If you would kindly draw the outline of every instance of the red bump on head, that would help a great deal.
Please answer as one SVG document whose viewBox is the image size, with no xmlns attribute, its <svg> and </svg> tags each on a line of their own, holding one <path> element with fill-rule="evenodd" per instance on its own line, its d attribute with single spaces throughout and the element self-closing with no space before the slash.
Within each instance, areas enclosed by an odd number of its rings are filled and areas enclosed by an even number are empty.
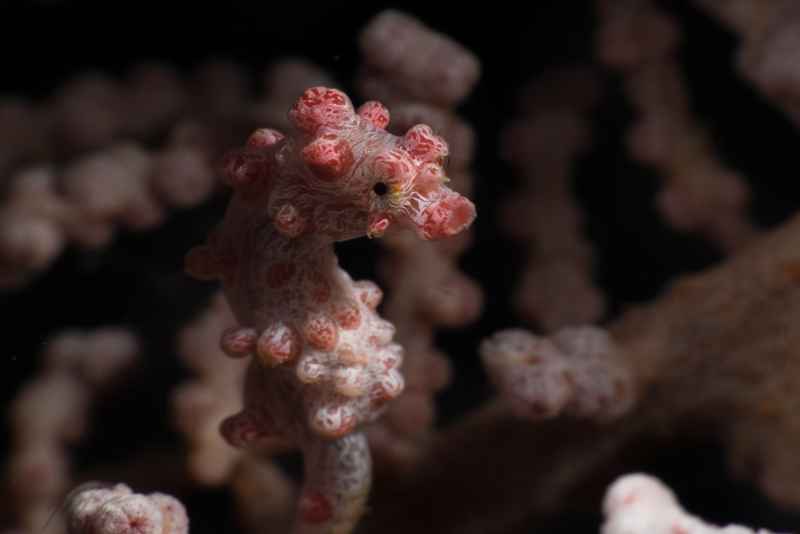
<svg viewBox="0 0 800 534">
<path fill-rule="evenodd" d="M 456 193 L 453 192 L 436 201 L 425 209 L 416 220 L 418 234 L 425 240 L 434 240 L 454 236 L 462 231 L 470 225 L 476 216 L 475 206 L 470 200 Z"/>
<path fill-rule="evenodd" d="M 433 133 L 433 131 L 428 125 L 422 124 L 418 124 L 409 129 L 403 137 L 401 142 L 406 151 L 415 159 L 425 162 L 440 162 L 448 155 L 449 151 L 447 143 L 439 136 Z"/>
<path fill-rule="evenodd" d="M 349 142 L 332 133 L 328 133 L 315 139 L 311 143 L 304 147 L 302 152 L 304 161 L 317 177 L 324 180 L 334 180 L 343 176 L 350 170 L 354 161 L 354 156 Z"/>
<path fill-rule="evenodd" d="M 357 111 L 358 115 L 372 123 L 376 128 L 385 129 L 388 125 L 390 121 L 390 114 L 388 109 L 384 105 L 377 101 L 368 101 L 360 106 Z"/>
<path fill-rule="evenodd" d="M 297 128 L 308 134 L 314 134 L 321 127 L 342 127 L 354 116 L 353 107 L 348 97 L 342 92 L 338 90 L 324 87 L 313 87 L 305 91 L 289 112 L 289 118 Z"/>
</svg>

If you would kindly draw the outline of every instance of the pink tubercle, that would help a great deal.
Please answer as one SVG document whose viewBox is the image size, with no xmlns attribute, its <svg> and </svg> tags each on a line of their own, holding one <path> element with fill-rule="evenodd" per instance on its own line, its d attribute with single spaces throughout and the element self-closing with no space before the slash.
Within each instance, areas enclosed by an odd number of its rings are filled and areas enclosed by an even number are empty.
<svg viewBox="0 0 800 534">
<path fill-rule="evenodd" d="M 315 491 L 310 491 L 303 494 L 300 499 L 298 506 L 299 516 L 303 521 L 316 524 L 328 521 L 333 518 L 333 507 L 329 499 L 320 493 Z"/>
<path fill-rule="evenodd" d="M 455 193 L 452 193 L 434 202 L 421 213 L 417 220 L 418 232 L 424 239 L 433 240 L 451 237 L 461 232 L 471 224 L 476 216 L 476 210 L 474 204 L 466 198 Z"/>
</svg>

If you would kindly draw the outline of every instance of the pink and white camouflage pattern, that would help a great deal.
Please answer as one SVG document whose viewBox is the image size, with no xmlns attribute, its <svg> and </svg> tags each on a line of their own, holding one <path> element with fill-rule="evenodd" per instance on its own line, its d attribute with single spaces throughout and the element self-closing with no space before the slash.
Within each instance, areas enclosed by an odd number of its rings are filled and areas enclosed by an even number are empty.
<svg viewBox="0 0 800 534">
<path fill-rule="evenodd" d="M 189 272 L 201 279 L 219 279 L 239 325 L 223 334 L 222 347 L 231 356 L 255 355 L 246 378 L 244 409 L 221 424 L 224 437 L 235 446 L 246 447 L 277 439 L 302 448 L 306 457 L 306 486 L 300 499 L 298 528 L 328 528 L 330 523 L 351 522 L 360 515 L 369 484 L 369 451 L 358 425 L 377 419 L 387 402 L 403 392 L 402 348 L 392 341 L 396 328 L 375 313 L 382 291 L 370 281 L 354 281 L 337 264 L 332 243 L 364 236 L 379 237 L 392 225 L 412 227 L 423 240 L 455 236 L 471 223 L 476 213 L 472 202 L 446 187 L 444 166 L 448 145 L 426 125 L 414 125 L 401 138 L 386 132 L 390 112 L 379 102 L 366 102 L 356 112 L 347 96 L 337 89 L 318 87 L 307 89 L 288 114 L 295 130 L 286 135 L 271 129 L 256 130 L 243 149 L 230 153 L 223 163 L 224 180 L 235 190 L 224 220 L 205 244 L 192 250 L 186 260 Z"/>
</svg>

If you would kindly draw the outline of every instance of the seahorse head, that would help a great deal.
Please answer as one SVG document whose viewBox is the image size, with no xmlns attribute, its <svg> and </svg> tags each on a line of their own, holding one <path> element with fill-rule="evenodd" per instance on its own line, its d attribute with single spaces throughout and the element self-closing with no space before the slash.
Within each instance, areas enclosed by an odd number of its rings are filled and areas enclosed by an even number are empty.
<svg viewBox="0 0 800 534">
<path fill-rule="evenodd" d="M 377 238 L 393 225 L 412 227 L 422 239 L 439 239 L 457 234 L 469 225 L 475 217 L 475 207 L 469 200 L 448 188 L 445 166 L 449 145 L 427 125 L 417 124 L 400 137 L 385 131 L 389 121 L 389 111 L 380 103 L 371 100 L 355 110 L 348 97 L 339 90 L 321 87 L 307 89 L 289 113 L 289 118 L 298 131 L 300 139 L 299 152 L 307 173 L 305 192 L 311 191 L 315 204 L 313 219 L 323 221 L 344 239 L 364 235 Z"/>
</svg>

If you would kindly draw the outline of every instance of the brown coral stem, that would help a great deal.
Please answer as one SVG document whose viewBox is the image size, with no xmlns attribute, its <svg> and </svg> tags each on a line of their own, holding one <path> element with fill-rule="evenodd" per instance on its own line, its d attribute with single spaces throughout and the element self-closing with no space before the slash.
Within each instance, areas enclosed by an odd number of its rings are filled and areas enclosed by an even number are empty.
<svg viewBox="0 0 800 534">
<path fill-rule="evenodd" d="M 382 514 L 370 519 L 383 532 L 499 532 L 532 514 L 544 513 L 621 453 L 626 443 L 637 437 L 678 429 L 699 420 L 701 429 L 729 445 L 729 456 L 738 473 L 751 476 L 770 498 L 784 504 L 800 503 L 795 484 L 800 465 L 789 451 L 796 449 L 800 433 L 786 401 L 798 379 L 796 351 L 800 335 L 793 324 L 800 302 L 800 215 L 780 228 L 754 241 L 730 260 L 711 270 L 679 280 L 660 298 L 649 305 L 629 310 L 609 328 L 638 382 L 640 402 L 631 415 L 609 425 L 556 421 L 532 426 L 512 417 L 498 401 L 444 432 L 419 475 L 404 486 L 376 496 L 375 501 Z M 757 471 L 747 470 L 753 465 L 762 467 Z M 414 514 L 402 513 L 409 509 L 419 510 Z"/>
</svg>

